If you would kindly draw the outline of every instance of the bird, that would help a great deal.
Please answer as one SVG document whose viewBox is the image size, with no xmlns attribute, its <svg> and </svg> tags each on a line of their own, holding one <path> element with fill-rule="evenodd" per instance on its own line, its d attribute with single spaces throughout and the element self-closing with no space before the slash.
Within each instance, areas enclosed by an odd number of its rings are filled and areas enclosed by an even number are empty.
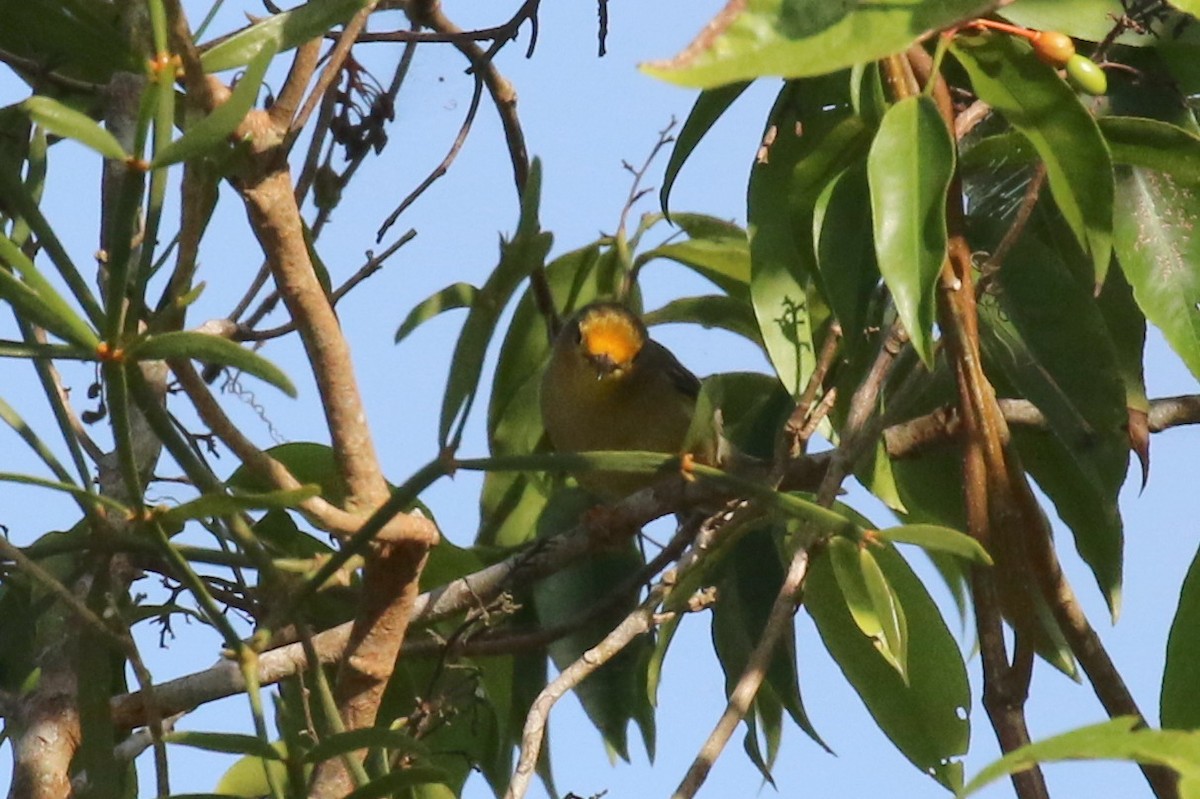
<svg viewBox="0 0 1200 799">
<path fill-rule="evenodd" d="M 596 451 L 644 451 L 681 454 L 695 411 L 702 382 L 665 347 L 650 338 L 643 320 L 625 305 L 605 300 L 585 305 L 568 320 L 557 335 L 541 382 L 540 407 L 545 429 L 553 449 L 565 453 Z M 618 500 L 655 482 L 652 475 L 593 470 L 575 475 L 581 487 L 605 500 Z"/>
</svg>

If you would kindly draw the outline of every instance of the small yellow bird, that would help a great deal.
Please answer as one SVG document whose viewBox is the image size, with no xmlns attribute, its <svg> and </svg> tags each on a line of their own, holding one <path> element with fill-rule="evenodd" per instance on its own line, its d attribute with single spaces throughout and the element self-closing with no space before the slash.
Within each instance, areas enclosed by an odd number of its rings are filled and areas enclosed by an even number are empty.
<svg viewBox="0 0 1200 799">
<path fill-rule="evenodd" d="M 701 382 L 664 347 L 650 339 L 644 323 L 625 306 L 611 302 L 595 302 L 580 309 L 564 326 L 557 338 L 541 384 L 541 412 L 546 431 L 554 448 L 560 452 L 635 450 L 678 454 L 682 449 L 695 409 Z M 618 499 L 653 483 L 653 479 L 641 474 L 596 471 L 578 474 L 580 485 L 605 499 Z"/>
</svg>

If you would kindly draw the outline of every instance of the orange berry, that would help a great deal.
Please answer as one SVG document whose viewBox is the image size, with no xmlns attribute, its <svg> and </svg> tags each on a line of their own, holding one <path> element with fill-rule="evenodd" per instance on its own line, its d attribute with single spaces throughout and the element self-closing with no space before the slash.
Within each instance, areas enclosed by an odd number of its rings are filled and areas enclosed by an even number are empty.
<svg viewBox="0 0 1200 799">
<path fill-rule="evenodd" d="M 1030 39 L 1031 43 L 1038 58 L 1046 63 L 1059 68 L 1064 67 L 1072 56 L 1076 55 L 1076 49 L 1071 38 L 1062 33 L 1054 31 L 1038 31 Z"/>
</svg>

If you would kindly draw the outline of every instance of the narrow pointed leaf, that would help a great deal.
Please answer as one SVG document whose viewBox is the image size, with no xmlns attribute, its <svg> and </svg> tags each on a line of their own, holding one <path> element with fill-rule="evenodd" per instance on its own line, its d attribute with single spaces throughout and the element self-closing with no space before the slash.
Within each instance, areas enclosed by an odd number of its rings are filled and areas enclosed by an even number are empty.
<svg viewBox="0 0 1200 799">
<path fill-rule="evenodd" d="M 28 320 L 42 327 L 62 339 L 83 348 L 93 349 L 99 341 L 98 335 L 55 290 L 33 263 L 7 236 L 0 234 L 0 298 L 6 299 L 19 309 L 29 313 Z M 4 265 L 20 274 L 24 281 L 18 280 L 13 273 L 5 270 Z"/>
<path fill-rule="evenodd" d="M 669 204 L 670 192 L 681 169 L 698 144 L 713 125 L 749 86 L 751 82 L 739 82 L 700 93 L 677 136 L 666 166 L 659 198 L 663 214 L 670 219 Z"/>
<path fill-rule="evenodd" d="M 487 348 L 496 329 L 497 321 L 522 280 L 543 263 L 552 243 L 552 236 L 541 231 L 538 215 L 541 192 L 541 168 L 539 160 L 534 159 L 521 202 L 521 211 L 516 233 L 510 242 L 502 242 L 500 263 L 483 286 L 469 314 L 454 350 L 440 417 L 438 438 L 441 448 L 456 446 L 467 416 L 477 394 Z"/>
<path fill-rule="evenodd" d="M 151 168 L 158 168 L 185 161 L 210 151 L 227 141 L 230 136 L 255 104 L 267 69 L 276 53 L 276 43 L 268 40 L 252 59 L 228 99 L 211 113 L 189 127 L 180 138 L 172 142 L 157 153 L 151 164 Z"/>
<path fill-rule="evenodd" d="M 283 759 L 281 753 L 272 745 L 255 736 L 242 734 L 186 731 L 163 734 L 163 740 L 168 743 L 177 744 L 214 752 L 251 755 L 260 758 L 271 760 Z"/>
<path fill-rule="evenodd" d="M 298 393 L 289 378 L 277 367 L 266 359 L 230 340 L 215 335 L 186 331 L 177 331 L 158 334 L 144 338 L 129 348 L 126 353 L 127 357 L 142 360 L 162 360 L 176 358 L 186 358 L 224 366 L 229 366 L 255 376 L 275 386 L 292 398 Z"/>
<path fill-rule="evenodd" d="M 992 565 L 992 560 L 986 550 L 977 540 L 955 529 L 933 524 L 909 524 L 876 531 L 876 535 L 894 543 L 906 543 L 915 545 L 932 552 L 940 552 L 953 555 L 965 561 L 982 565 Z"/>
<path fill-rule="evenodd" d="M 927 366 L 932 369 L 936 282 L 946 254 L 946 194 L 954 169 L 954 144 L 933 100 L 923 96 L 906 98 L 887 110 L 871 148 L 867 163 L 876 254 L 880 273 L 892 294 L 898 312 L 914 346 Z"/>
<path fill-rule="evenodd" d="M 295 490 L 282 490 L 258 494 L 209 494 L 171 508 L 163 513 L 160 518 L 165 527 L 179 525 L 191 519 L 223 517 L 250 510 L 281 509 L 296 507 L 302 502 L 319 494 L 321 489 L 316 485 L 307 485 Z"/>
<path fill-rule="evenodd" d="M 268 44 L 273 45 L 277 52 L 284 52 L 325 33 L 331 28 L 350 19 L 357 11 L 368 5 L 368 0 L 321 0 L 317 2 L 307 2 L 290 11 L 279 13 L 262 19 L 232 35 L 204 48 L 201 59 L 204 70 L 210 73 L 239 68 L 249 63 Z"/>
<path fill-rule="evenodd" d="M 35 96 L 23 101 L 22 106 L 35 122 L 53 134 L 77 141 L 109 159 L 124 161 L 129 157 L 115 137 L 92 118 L 49 97 Z"/>
<path fill-rule="evenodd" d="M 410 311 L 395 333 L 394 343 L 400 342 L 425 322 L 442 313 L 452 310 L 472 307 L 479 290 L 474 286 L 464 282 L 457 282 L 446 287 L 426 298 Z"/>
</svg>

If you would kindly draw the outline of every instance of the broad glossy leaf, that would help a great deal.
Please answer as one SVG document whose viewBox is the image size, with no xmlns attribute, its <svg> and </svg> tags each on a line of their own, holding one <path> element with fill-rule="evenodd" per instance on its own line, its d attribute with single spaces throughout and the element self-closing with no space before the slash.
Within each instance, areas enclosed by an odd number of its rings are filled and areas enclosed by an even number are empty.
<svg viewBox="0 0 1200 799">
<path fill-rule="evenodd" d="M 1160 328 L 1168 342 L 1196 377 L 1200 379 L 1200 236 L 1195 235 L 1194 223 L 1200 216 L 1200 189 L 1185 188 L 1166 175 L 1147 169 L 1119 169 L 1115 241 L 1118 259 L 1140 307 L 1148 320 Z"/>
<path fill-rule="evenodd" d="M 1126 716 L 1078 729 L 1024 746 L 987 766 L 959 791 L 958 797 L 969 796 L 994 781 L 1038 763 L 1068 760 L 1123 760 L 1168 766 L 1182 774 L 1180 797 L 1196 797 L 1200 788 L 1200 733 L 1138 729 L 1136 718 Z"/>
<path fill-rule="evenodd" d="M 840 74 L 824 78 L 798 81 L 783 90 L 772 112 L 768 137 L 771 141 L 751 171 L 747 211 L 752 273 L 751 296 L 770 360 L 785 387 L 794 395 L 801 393 L 815 363 L 814 345 L 819 319 L 810 304 L 809 292 L 817 278 L 811 220 L 818 199 L 827 184 L 864 153 L 872 135 L 862 119 L 850 113 L 846 75 Z"/>
<path fill-rule="evenodd" d="M 960 757 L 967 751 L 971 700 L 966 671 L 958 646 L 927 591 L 903 559 L 891 546 L 872 550 L 876 560 L 906 611 L 908 631 L 908 680 L 907 684 L 862 634 L 847 609 L 828 558 L 818 557 L 811 564 L 803 600 L 826 646 L 883 731 L 918 768 L 952 790 L 962 782 Z"/>
<path fill-rule="evenodd" d="M 106 84 L 116 70 L 138 71 L 143 68 L 143 60 L 121 33 L 119 10 L 102 0 L 0 0 L 0 18 L 5 22 L 0 28 L 0 50 L 28 58 L 39 64 L 52 64 L 57 75 L 80 78 L 93 83 Z M 31 83 L 40 83 L 45 79 L 15 67 L 16 73 Z"/>
<path fill-rule="evenodd" d="M 979 97 L 989 104 L 1029 140 L 1045 165 L 1051 195 L 1082 248 L 1091 256 L 1096 286 L 1102 285 L 1108 268 L 1112 246 L 1113 218 L 1113 185 L 1111 157 L 1095 120 L 1053 68 L 1039 61 L 1026 46 L 1005 35 L 957 38 L 952 51 L 966 70 Z"/>
<path fill-rule="evenodd" d="M 534 269 L 542 265 L 552 243 L 552 235 L 541 232 L 538 215 L 541 192 L 541 166 L 538 160 L 534 158 L 521 203 L 521 211 L 516 233 L 511 241 L 501 241 L 501 261 L 482 287 L 464 325 L 454 351 L 439 423 L 438 441 L 441 448 L 457 446 L 463 427 L 477 393 L 487 347 L 496 329 L 496 323 L 520 283 Z"/>
<path fill-rule="evenodd" d="M 895 0 L 886 4 L 831 3 L 826 0 L 755 0 L 747 3 L 729 3 L 687 48 L 670 60 L 642 64 L 643 72 L 686 87 L 709 88 L 761 76 L 802 77 L 824 74 L 899 52 L 928 34 L 987 11 L 992 4 L 975 0 Z"/>
<path fill-rule="evenodd" d="M 573 631 L 548 645 L 551 658 L 559 670 L 566 668 L 602 639 L 637 603 L 637 586 L 630 586 L 624 596 L 613 595 L 644 562 L 631 541 L 622 551 L 598 553 L 537 583 L 533 589 L 534 604 L 540 625 L 544 627 L 575 623 Z M 652 643 L 642 635 L 575 688 L 575 692 L 588 715 L 616 755 L 628 761 L 627 725 L 631 719 L 639 722 L 648 750 L 653 748 L 652 710 L 645 688 Z M 568 528 L 594 503 L 584 492 L 559 491 L 553 495 L 539 523 L 539 535 L 549 535 Z M 607 610 L 578 625 L 579 618 L 588 613 L 600 602 L 607 603 Z"/>
<path fill-rule="evenodd" d="M 478 289 L 473 285 L 463 282 L 456 282 L 429 296 L 412 309 L 398 328 L 394 337 L 394 342 L 399 343 L 423 323 L 442 313 L 452 310 L 471 307 L 478 293 Z"/>
<path fill-rule="evenodd" d="M 43 96 L 36 96 L 23 101 L 22 106 L 37 124 L 54 134 L 77 141 L 109 159 L 123 161 L 130 157 L 113 135 L 90 117 L 52 98 Z"/>
<path fill-rule="evenodd" d="M 868 305 L 880 279 L 873 238 L 870 195 L 865 162 L 853 165 L 826 187 L 816 202 L 813 221 L 813 236 L 816 243 L 817 265 L 831 308 L 841 324 L 845 340 L 851 349 L 865 340 L 868 315 Z"/>
<path fill-rule="evenodd" d="M 151 168 L 159 168 L 190 159 L 210 151 L 225 143 L 255 103 L 267 69 L 276 54 L 275 42 L 268 40 L 252 59 L 227 100 L 209 114 L 189 127 L 180 138 L 172 142 L 156 154 L 151 164 Z"/>
<path fill-rule="evenodd" d="M 946 256 L 946 194 L 954 169 L 954 144 L 933 100 L 924 96 L 906 98 L 895 104 L 885 115 L 870 150 L 867 163 L 876 254 L 880 273 L 892 294 L 899 315 L 914 346 L 927 368 L 932 368 L 936 284 Z"/>
<path fill-rule="evenodd" d="M 1179 183 L 1194 188 L 1200 185 L 1200 136 L 1173 124 L 1153 119 L 1123 116 L 1100 117 L 1098 124 L 1109 146 L 1114 163 L 1147 168 L 1166 173 Z"/>
<path fill-rule="evenodd" d="M 1166 658 L 1160 696 L 1160 722 L 1164 728 L 1200 730 L 1200 693 L 1196 689 L 1200 676 L 1200 638 L 1195 633 L 1200 627 L 1200 551 L 1193 560 L 1182 585 L 1177 608 L 1171 626 L 1166 648 Z"/>
<path fill-rule="evenodd" d="M 216 335 L 187 331 L 175 331 L 146 336 L 127 349 L 126 356 L 131 359 L 148 360 L 162 360 L 176 358 L 186 358 L 224 366 L 229 366 L 255 376 L 277 387 L 291 398 L 297 396 L 296 389 L 287 376 L 277 367 L 258 354 L 230 340 Z"/>
<path fill-rule="evenodd" d="M 750 653 L 761 638 L 767 617 L 783 580 L 783 565 L 769 529 L 761 526 L 741 538 L 713 576 L 719 600 L 713 607 L 712 640 L 725 677 L 725 688 L 727 695 L 734 689 L 744 670 Z M 780 723 L 779 707 L 786 709 L 794 722 L 820 746 L 829 751 L 809 721 L 801 699 L 796 662 L 794 631 L 789 628 L 777 646 L 767 671 L 766 680 L 755 701 L 754 713 L 759 716 L 757 728 L 748 727 L 745 745 L 767 780 L 775 756 L 773 731 L 777 730 Z M 768 744 L 765 758 L 761 756 L 757 734 L 761 729 Z"/>
<path fill-rule="evenodd" d="M 339 507 L 343 505 L 346 497 L 346 490 L 331 447 L 326 444 L 310 442 L 291 442 L 267 449 L 266 453 L 287 467 L 291 474 L 302 483 L 308 483 L 320 486 L 320 495 L 329 502 Z M 259 479 L 253 471 L 244 466 L 239 466 L 226 481 L 229 487 L 246 491 L 266 492 L 274 489 L 273 484 Z"/>
<path fill-rule="evenodd" d="M 1073 37 L 1100 43 L 1113 29 L 1113 19 L 1118 19 L 1126 12 L 1120 0 L 1022 0 L 998 10 L 1001 15 L 1016 23 L 1029 28 L 1060 31 Z M 1127 31 L 1115 40 L 1119 44 L 1141 47 L 1157 46 L 1160 42 L 1158 37 L 1137 34 L 1136 31 Z M 1163 30 L 1173 30 L 1179 23 L 1182 15 L 1174 13 L 1160 25 Z M 1196 30 L 1183 32 L 1186 41 L 1195 41 Z M 1180 3 L 1172 2 L 1176 7 L 1182 7 Z M 1184 0 L 1186 4 L 1196 0 Z"/>
<path fill-rule="evenodd" d="M 202 48 L 201 62 L 205 71 L 210 73 L 239 68 L 249 63 L 265 46 L 273 45 L 277 52 L 284 52 L 326 32 L 331 28 L 350 19 L 356 12 L 368 4 L 367 0 L 311 0 L 291 10 L 265 17 L 236 33 Z"/>
<path fill-rule="evenodd" d="M 1016 439 L 1027 466 L 1054 503 L 1061 518 L 1071 527 L 1079 553 L 1090 566 L 1114 614 L 1118 609 L 1122 575 L 1122 526 L 1117 503 L 1118 492 L 1125 479 L 1128 462 L 1126 391 L 1105 320 L 1092 296 L 1090 279 L 1074 276 L 1064 257 L 1047 242 L 1055 227 L 1043 233 L 1035 223 L 1010 251 L 999 274 L 997 298 L 980 304 L 980 313 L 985 362 L 999 384 L 998 368 L 1017 393 L 1033 402 L 1044 413 L 1054 440 L 1032 432 L 1018 431 Z"/>
<path fill-rule="evenodd" d="M 670 192 L 681 169 L 696 147 L 712 126 L 749 86 L 751 82 L 740 82 L 700 93 L 679 132 L 664 172 L 663 183 L 659 193 L 660 205 L 664 215 L 670 218 L 669 205 Z"/>
</svg>

